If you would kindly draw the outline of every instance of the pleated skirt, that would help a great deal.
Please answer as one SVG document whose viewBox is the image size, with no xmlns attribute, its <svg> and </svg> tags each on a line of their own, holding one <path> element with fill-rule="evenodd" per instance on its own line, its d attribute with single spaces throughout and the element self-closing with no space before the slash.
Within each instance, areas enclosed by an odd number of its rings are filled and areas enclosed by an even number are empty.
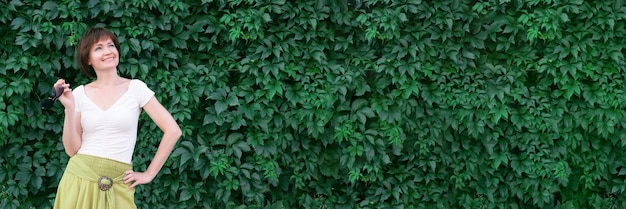
<svg viewBox="0 0 626 209">
<path fill-rule="evenodd" d="M 124 172 L 132 169 L 132 165 L 114 160 L 82 154 L 75 154 L 69 161 L 65 171 L 59 183 L 54 205 L 54 209 L 136 209 L 134 198 L 135 189 L 128 189 L 129 184 L 124 184 L 123 181 Z"/>
</svg>

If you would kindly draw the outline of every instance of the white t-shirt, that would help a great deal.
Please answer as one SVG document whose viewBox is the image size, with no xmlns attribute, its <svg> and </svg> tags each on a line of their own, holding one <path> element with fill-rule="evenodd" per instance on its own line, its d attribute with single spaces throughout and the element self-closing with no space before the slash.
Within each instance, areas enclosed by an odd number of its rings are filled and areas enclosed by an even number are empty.
<svg viewBox="0 0 626 209">
<path fill-rule="evenodd" d="M 105 111 L 99 107 L 85 94 L 83 84 L 73 90 L 76 111 L 81 113 L 81 123 L 83 131 L 82 136 L 82 144 L 77 153 L 96 156 L 115 160 L 126 163 L 131 163 L 133 153 L 137 139 L 138 119 L 143 106 L 153 97 L 154 92 L 147 87 L 145 83 L 139 80 L 134 79 L 130 81 L 128 89 L 110 108 Z"/>
</svg>

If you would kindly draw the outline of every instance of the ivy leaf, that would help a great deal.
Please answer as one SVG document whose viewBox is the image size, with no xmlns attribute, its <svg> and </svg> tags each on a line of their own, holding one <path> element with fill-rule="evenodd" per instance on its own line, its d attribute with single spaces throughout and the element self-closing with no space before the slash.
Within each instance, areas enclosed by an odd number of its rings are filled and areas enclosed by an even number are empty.
<svg viewBox="0 0 626 209">
<path fill-rule="evenodd" d="M 351 183 L 354 183 L 360 180 L 363 176 L 360 171 L 356 170 L 353 170 L 349 172 L 348 178 Z"/>
<path fill-rule="evenodd" d="M 503 104 L 498 104 L 496 107 L 496 108 L 490 110 L 490 114 L 492 114 L 493 115 L 492 120 L 493 123 L 498 123 L 503 117 L 506 121 L 508 119 L 509 113 L 507 106 Z"/>
<path fill-rule="evenodd" d="M 493 159 L 494 161 L 493 165 L 492 163 L 492 168 L 497 169 L 501 166 L 500 165 L 504 164 L 505 166 L 508 165 L 509 159 L 506 154 L 502 153 L 499 153 L 495 154 Z"/>
<path fill-rule="evenodd" d="M 187 201 L 192 198 L 192 193 L 187 190 L 183 190 L 180 195 L 179 200 L 179 201 L 183 202 Z"/>
<path fill-rule="evenodd" d="M 398 17 L 401 22 L 407 22 L 408 20 L 408 19 L 405 13 L 401 12 L 403 13 L 400 13 Z"/>
<path fill-rule="evenodd" d="M 365 36 L 366 40 L 370 41 L 372 40 L 379 35 L 379 33 L 376 28 L 371 27 L 373 28 L 368 28 L 365 33 Z"/>
<path fill-rule="evenodd" d="M 14 19 L 11 22 L 12 30 L 17 30 L 25 23 L 25 19 L 20 17 L 18 17 Z"/>
<path fill-rule="evenodd" d="M 227 110 L 228 106 L 228 103 L 225 101 L 216 101 L 214 107 L 217 115 L 218 115 L 226 110 Z"/>
</svg>

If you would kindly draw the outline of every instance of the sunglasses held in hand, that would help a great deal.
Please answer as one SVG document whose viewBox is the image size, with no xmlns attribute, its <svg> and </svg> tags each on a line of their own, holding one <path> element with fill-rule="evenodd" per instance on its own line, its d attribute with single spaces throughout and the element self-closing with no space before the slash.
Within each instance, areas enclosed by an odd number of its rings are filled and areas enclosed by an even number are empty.
<svg viewBox="0 0 626 209">
<path fill-rule="evenodd" d="M 41 101 L 41 106 L 42 110 L 50 109 L 53 106 L 54 102 L 58 100 L 58 99 L 62 94 L 64 90 L 64 89 L 60 84 L 59 86 L 55 88 L 55 96 L 51 98 L 51 97 L 46 98 Z"/>
</svg>

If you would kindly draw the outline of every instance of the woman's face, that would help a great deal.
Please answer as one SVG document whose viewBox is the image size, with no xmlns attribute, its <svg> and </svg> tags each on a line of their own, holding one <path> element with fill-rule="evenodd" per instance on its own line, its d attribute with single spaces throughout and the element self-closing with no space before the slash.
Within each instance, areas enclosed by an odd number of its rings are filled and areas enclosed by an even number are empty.
<svg viewBox="0 0 626 209">
<path fill-rule="evenodd" d="M 92 45 L 90 50 L 88 64 L 92 66 L 95 71 L 102 70 L 111 69 L 115 69 L 119 63 L 119 54 L 117 49 L 114 43 L 109 36 L 100 40 L 100 41 Z"/>
</svg>

